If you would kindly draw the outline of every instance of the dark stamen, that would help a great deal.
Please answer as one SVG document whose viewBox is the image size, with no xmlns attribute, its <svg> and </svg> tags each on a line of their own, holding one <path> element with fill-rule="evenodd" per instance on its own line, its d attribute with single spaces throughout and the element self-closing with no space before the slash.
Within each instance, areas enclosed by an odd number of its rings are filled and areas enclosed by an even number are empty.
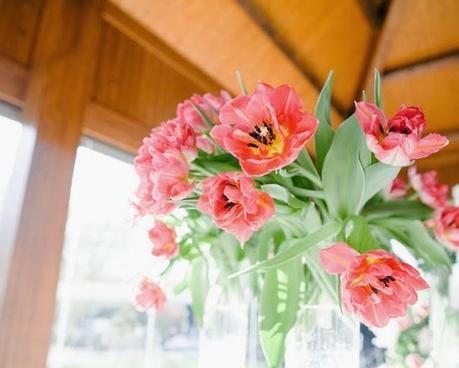
<svg viewBox="0 0 459 368">
<path fill-rule="evenodd" d="M 266 131 L 262 131 L 262 129 L 257 125 L 255 125 L 253 130 L 249 133 L 250 136 L 259 142 L 265 145 L 272 145 L 273 141 L 276 139 L 276 135 L 272 128 L 271 124 L 267 123 L 268 122 L 263 122 L 263 126 L 265 127 Z M 258 148 L 258 146 L 254 147 L 253 144 L 249 143 L 248 146 L 250 147 Z"/>
<path fill-rule="evenodd" d="M 229 202 L 225 204 L 224 208 L 229 210 L 230 209 L 235 206 L 235 203 L 231 202 Z"/>
<path fill-rule="evenodd" d="M 253 148 L 258 148 L 258 145 L 252 143 L 248 143 L 247 146 Z"/>
<path fill-rule="evenodd" d="M 388 287 L 390 282 L 393 281 L 395 281 L 395 278 L 394 277 L 389 275 L 390 276 L 387 276 L 378 280 L 381 280 L 379 281 L 383 283 L 385 287 Z"/>
<path fill-rule="evenodd" d="M 370 289 L 371 289 L 373 293 L 378 294 L 379 292 L 376 288 L 370 285 Z"/>
</svg>

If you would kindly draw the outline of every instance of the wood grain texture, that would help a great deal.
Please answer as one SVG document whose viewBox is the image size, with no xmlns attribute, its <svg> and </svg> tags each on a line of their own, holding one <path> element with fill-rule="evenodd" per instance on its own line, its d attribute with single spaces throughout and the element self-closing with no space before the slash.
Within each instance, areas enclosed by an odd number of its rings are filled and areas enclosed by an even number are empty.
<svg viewBox="0 0 459 368">
<path fill-rule="evenodd" d="M 198 86 L 131 39 L 121 33 L 109 24 L 104 23 L 102 40 L 93 95 L 94 100 L 113 110 L 133 119 L 146 126 L 158 125 L 163 120 L 174 118 L 176 106 L 179 102 L 189 97 L 194 93 L 204 92 Z"/>
<path fill-rule="evenodd" d="M 61 261 L 61 256 L 75 152 L 79 142 L 84 111 L 91 90 L 100 30 L 100 0 L 47 0 L 44 10 L 33 58 L 33 67 L 24 107 L 24 121 L 33 124 L 37 132 L 32 161 L 23 204 L 0 320 L 0 367 L 5 368 L 45 368 L 54 314 L 55 295 Z"/>
<path fill-rule="evenodd" d="M 109 2 L 104 3 L 103 19 L 121 33 L 132 40 L 165 64 L 169 66 L 201 89 L 210 92 L 216 92 L 223 88 L 213 78 L 203 72 L 200 67 L 191 63 L 172 48 L 157 37 L 146 28 L 137 22 L 131 17 Z"/>
<path fill-rule="evenodd" d="M 390 45 L 390 40 L 393 38 L 396 31 L 401 20 L 403 4 L 402 2 L 396 0 L 391 1 L 381 30 L 377 34 L 375 38 L 375 43 L 372 56 L 369 61 L 366 72 L 366 76 L 363 81 L 361 89 L 366 91 L 369 100 L 374 101 L 373 89 L 374 75 L 375 68 L 382 72 L 384 71 L 384 65 Z"/>
<path fill-rule="evenodd" d="M 149 134 L 150 128 L 134 120 L 112 110 L 96 102 L 92 102 L 87 105 L 83 126 L 83 134 L 107 144 L 132 154 L 136 153 L 142 142 L 143 138 Z"/>
<path fill-rule="evenodd" d="M 439 61 L 427 63 L 411 68 L 388 74 L 383 79 L 383 87 L 385 106 L 388 115 L 394 114 L 399 108 L 401 104 L 416 105 L 421 106 L 425 113 L 428 123 L 428 130 L 433 131 L 459 131 L 459 56 L 453 56 Z"/>
<path fill-rule="evenodd" d="M 32 54 L 43 3 L 43 0 L 0 0 L 0 53 L 6 55 L 11 59 L 23 65 L 27 65 Z"/>
<path fill-rule="evenodd" d="M 146 0 L 138 0 L 134 2 L 127 0 L 109 0 L 115 5 L 173 48 L 192 63 L 201 67 L 203 71 L 214 79 L 225 88 L 233 92 L 239 90 L 234 72 L 239 69 L 244 76 L 250 89 L 254 87 L 256 81 L 261 80 L 274 84 L 288 83 L 295 87 L 303 98 L 307 109 L 312 111 L 317 95 L 317 90 L 295 65 L 275 44 L 269 37 L 234 0 L 209 1 L 201 0 L 188 1 L 184 0 L 171 1 L 167 0 L 150 1 Z"/>
<path fill-rule="evenodd" d="M 0 55 L 0 99 L 16 106 L 21 107 L 23 104 L 25 98 L 26 88 L 28 80 L 28 70 L 20 64 L 12 61 L 4 56 Z"/>
<path fill-rule="evenodd" d="M 398 24 L 394 33 L 389 42 L 387 54 L 384 63 L 385 69 L 392 69 L 411 64 L 421 60 L 434 58 L 455 51 L 459 51 L 459 28 L 458 24 L 459 14 L 459 1 L 455 0 L 393 0 L 398 3 Z"/>
<path fill-rule="evenodd" d="M 335 73 L 334 93 L 337 101 L 342 109 L 347 109 L 351 106 L 360 86 L 360 79 L 366 71 L 369 56 L 372 46 L 374 31 L 358 0 L 344 0 L 339 2 L 332 0 L 320 1 L 306 0 L 296 0 L 285 2 L 274 0 L 242 0 L 243 5 L 248 3 L 249 8 L 254 7 L 261 15 L 270 34 L 281 43 L 305 73 L 312 76 L 319 86 L 325 82 L 329 71 L 333 69 Z"/>
<path fill-rule="evenodd" d="M 449 145 L 437 153 L 424 159 L 416 161 L 416 167 L 422 172 L 430 170 L 438 170 L 440 182 L 445 183 L 452 186 L 453 185 L 459 184 L 459 132 L 447 134 L 449 141 Z"/>
</svg>

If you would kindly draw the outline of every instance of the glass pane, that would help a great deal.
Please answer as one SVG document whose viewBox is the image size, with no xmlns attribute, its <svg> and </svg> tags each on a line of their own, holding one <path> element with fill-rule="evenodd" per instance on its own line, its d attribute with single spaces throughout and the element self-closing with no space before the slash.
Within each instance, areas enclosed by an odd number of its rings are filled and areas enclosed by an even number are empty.
<svg viewBox="0 0 459 368">
<path fill-rule="evenodd" d="M 0 180 L 0 215 L 2 211 L 4 202 L 16 159 L 22 131 L 22 124 L 16 121 L 12 120 L 0 115 L 0 173 L 1 171 Z"/>
<path fill-rule="evenodd" d="M 165 268 L 162 260 L 153 258 L 150 253 L 151 247 L 147 237 L 148 221 L 133 224 L 133 212 L 129 201 L 138 182 L 132 164 L 85 147 L 79 147 L 77 154 L 72 185 L 65 243 L 58 289 L 54 330 L 48 358 L 48 368 L 161 367 L 196 367 L 196 330 L 191 315 L 188 296 L 170 297 L 165 310 L 156 316 L 137 312 L 132 303 L 132 294 L 136 281 L 144 274 L 153 276 Z"/>
</svg>

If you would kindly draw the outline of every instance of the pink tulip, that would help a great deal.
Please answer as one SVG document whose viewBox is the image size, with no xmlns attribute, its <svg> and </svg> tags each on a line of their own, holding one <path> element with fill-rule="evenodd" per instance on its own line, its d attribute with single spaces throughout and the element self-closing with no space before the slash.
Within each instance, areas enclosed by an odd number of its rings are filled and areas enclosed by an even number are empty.
<svg viewBox="0 0 459 368">
<path fill-rule="evenodd" d="M 170 149 L 179 150 L 190 162 L 195 158 L 197 153 L 196 142 L 196 134 L 191 127 L 177 119 L 173 119 L 162 123 L 160 126 L 152 129 L 150 136 L 144 139 L 143 144 L 150 152 L 159 152 L 163 153 L 166 152 Z"/>
<path fill-rule="evenodd" d="M 418 174 L 415 167 L 411 167 L 408 171 L 408 175 L 410 183 L 413 188 L 418 194 L 421 201 L 425 204 L 433 208 L 442 207 L 447 205 L 448 201 L 448 195 L 449 189 L 447 185 L 438 183 L 438 177 L 437 172 L 433 170 L 422 174 Z"/>
<path fill-rule="evenodd" d="M 423 280 L 418 271 L 409 265 L 398 260 L 395 256 L 384 250 L 373 250 L 360 254 L 345 243 L 339 243 L 320 251 L 321 264 L 329 274 L 341 274 L 341 293 L 344 306 L 349 312 L 357 315 L 360 320 L 368 326 L 383 327 L 388 323 L 390 318 L 398 318 L 406 315 L 407 306 L 414 304 L 417 300 L 417 291 L 428 288 L 428 284 Z"/>
<path fill-rule="evenodd" d="M 202 112 L 209 119 L 212 124 L 219 124 L 218 114 L 221 108 L 232 97 L 225 91 L 221 91 L 220 97 L 209 93 L 207 93 L 201 96 L 196 94 L 189 99 L 181 103 L 177 107 L 177 116 L 179 121 L 191 127 L 197 133 L 197 140 L 196 144 L 198 148 L 210 154 L 214 153 L 215 147 L 203 133 L 209 130 L 210 128 L 205 121 L 201 113 Z"/>
<path fill-rule="evenodd" d="M 152 129 L 150 136 L 145 138 L 134 161 L 135 169 L 140 179 L 140 183 L 137 189 L 136 194 L 138 200 L 135 205 L 139 215 L 149 213 L 153 215 L 160 215 L 169 213 L 178 206 L 177 201 L 186 197 L 194 190 L 194 185 L 188 181 L 189 162 L 195 158 L 197 153 L 196 142 L 196 134 L 192 128 L 176 119 L 164 122 L 158 127 Z"/>
<path fill-rule="evenodd" d="M 400 331 L 404 331 L 411 327 L 413 323 L 411 319 L 408 315 L 405 315 L 405 316 L 398 319 L 397 318 L 397 323 Z"/>
<path fill-rule="evenodd" d="M 170 258 L 174 256 L 177 252 L 178 248 L 178 244 L 176 242 L 176 234 L 174 229 L 167 226 L 162 222 L 156 220 L 153 228 L 148 233 L 150 241 L 152 242 L 154 246 L 151 253 L 155 256 L 165 256 L 166 258 Z"/>
<path fill-rule="evenodd" d="M 250 176 L 262 176 L 287 165 L 294 161 L 307 142 L 315 133 L 319 121 L 313 115 L 302 112 L 302 100 L 291 87 L 284 85 L 274 88 L 267 84 L 259 83 L 254 93 L 249 96 L 240 96 L 233 99 L 224 105 L 220 112 L 220 118 L 221 124 L 213 127 L 211 133 L 218 144 L 237 158 L 244 172 Z"/>
<path fill-rule="evenodd" d="M 406 356 L 405 361 L 407 368 L 422 368 L 423 364 L 424 364 L 424 360 L 419 354 L 415 353 L 411 353 Z"/>
<path fill-rule="evenodd" d="M 391 200 L 394 199 L 399 199 L 404 197 L 407 195 L 408 189 L 406 184 L 403 180 L 399 178 L 395 178 L 392 182 L 384 191 L 384 197 Z"/>
<path fill-rule="evenodd" d="M 177 202 L 182 199 L 187 197 L 194 190 L 194 185 L 188 181 L 189 164 L 186 158 L 182 152 L 173 148 L 164 151 L 148 145 L 152 140 L 145 139 L 143 146 L 140 147 L 138 156 L 134 160 L 135 168 L 139 176 L 140 182 L 136 192 L 137 200 L 136 207 L 138 210 L 139 215 L 149 213 L 153 215 L 163 215 L 169 213 L 178 206 Z"/>
<path fill-rule="evenodd" d="M 422 135 L 426 124 L 424 115 L 422 111 L 419 107 L 411 106 L 402 106 L 399 112 L 388 121 L 383 111 L 374 105 L 363 101 L 355 103 L 356 109 L 356 116 L 366 136 L 366 139 L 369 150 L 374 153 L 378 160 L 389 165 L 398 166 L 407 166 L 412 164 L 413 160 L 427 157 L 449 144 L 447 138 L 438 134 L 429 134 L 423 138 Z"/>
<path fill-rule="evenodd" d="M 434 230 L 436 237 L 440 242 L 454 251 L 459 251 L 459 207 L 455 206 L 449 206 L 441 208 L 437 208 L 434 215 Z"/>
<path fill-rule="evenodd" d="M 250 238 L 253 233 L 261 228 L 267 220 L 273 216 L 274 212 L 274 205 L 271 197 L 266 193 L 255 189 L 255 183 L 252 178 L 246 176 L 242 173 L 236 172 L 228 172 L 204 179 L 202 183 L 203 192 L 198 202 L 198 206 L 201 211 L 212 217 L 218 227 L 236 236 L 242 245 L 246 241 Z"/>
<path fill-rule="evenodd" d="M 144 312 L 153 308 L 157 310 L 161 310 L 163 308 L 166 301 L 166 297 L 164 293 L 161 289 L 157 284 L 147 277 L 144 277 L 141 281 L 139 285 L 137 293 L 135 297 L 135 301 L 137 309 Z"/>
<path fill-rule="evenodd" d="M 221 95 L 217 96 L 207 93 L 201 96 L 196 94 L 189 99 L 181 103 L 177 107 L 177 116 L 179 120 L 187 124 L 197 133 L 202 133 L 208 130 L 209 128 L 203 118 L 198 109 L 214 124 L 219 124 L 218 114 L 220 110 L 225 103 L 231 99 L 230 95 L 225 91 L 221 91 Z"/>
</svg>

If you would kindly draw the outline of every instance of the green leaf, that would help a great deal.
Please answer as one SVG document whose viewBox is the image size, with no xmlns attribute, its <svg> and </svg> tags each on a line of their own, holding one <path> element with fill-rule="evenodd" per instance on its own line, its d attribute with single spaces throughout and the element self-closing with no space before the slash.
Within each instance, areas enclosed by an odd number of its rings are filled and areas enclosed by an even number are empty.
<svg viewBox="0 0 459 368">
<path fill-rule="evenodd" d="M 427 230 L 423 224 L 419 221 L 414 221 L 407 229 L 408 235 L 411 241 L 411 246 L 415 249 L 421 254 L 422 254 L 425 261 L 430 261 L 437 265 L 444 266 L 450 268 L 451 266 L 451 260 L 447 253 L 441 244 L 436 241 L 428 234 Z"/>
<path fill-rule="evenodd" d="M 366 252 L 368 250 L 377 248 L 376 243 L 372 235 L 368 224 L 364 218 L 360 216 L 352 216 L 346 225 L 346 242 L 350 245 L 356 250 L 360 253 Z"/>
<path fill-rule="evenodd" d="M 290 207 L 295 208 L 303 208 L 309 206 L 309 203 L 301 201 L 291 194 L 288 189 L 278 184 L 266 184 L 261 186 L 261 189 L 269 194 L 274 199 L 287 203 Z"/>
<path fill-rule="evenodd" d="M 334 134 L 334 132 L 331 126 L 330 114 L 331 102 L 331 93 L 333 82 L 333 72 L 331 71 L 319 95 L 315 110 L 315 116 L 319 119 L 319 124 L 314 139 L 315 144 L 316 162 L 319 172 L 321 171 L 323 164 L 325 158 L 332 142 Z"/>
<path fill-rule="evenodd" d="M 263 226 L 262 230 L 259 233 L 257 248 L 257 261 L 265 261 L 268 257 L 270 247 L 274 244 L 275 238 L 277 234 L 283 234 L 282 229 L 279 224 L 275 220 L 271 220 Z"/>
<path fill-rule="evenodd" d="M 340 302 L 339 297 L 339 293 L 336 292 L 337 288 L 337 277 L 334 275 L 330 275 L 326 273 L 320 262 L 318 249 L 311 249 L 306 257 L 303 258 L 316 283 L 319 285 L 320 289 L 324 292 L 338 305 Z"/>
<path fill-rule="evenodd" d="M 191 293 L 192 301 L 192 307 L 196 320 L 201 327 L 203 322 L 204 307 L 209 287 L 209 283 L 207 275 L 207 263 L 201 258 L 193 260 L 192 265 L 190 280 Z"/>
<path fill-rule="evenodd" d="M 293 259 L 302 255 L 310 248 L 321 242 L 331 238 L 338 234 L 341 228 L 340 224 L 336 222 L 331 222 L 321 227 L 321 228 L 307 236 L 299 239 L 288 240 L 288 248 L 284 251 L 279 253 L 272 258 L 266 261 L 258 263 L 244 270 L 230 276 L 231 278 L 239 276 L 243 274 L 261 269 L 277 267 Z"/>
<path fill-rule="evenodd" d="M 364 204 L 376 194 L 389 185 L 397 176 L 400 171 L 400 167 L 388 165 L 378 162 L 364 169 L 365 175 L 365 190 L 362 205 Z"/>
<path fill-rule="evenodd" d="M 413 219 L 420 219 L 424 220 L 430 218 L 432 214 L 432 209 L 417 201 L 409 200 L 392 200 L 370 205 L 362 211 L 362 215 L 366 217 L 369 222 L 375 219 L 378 219 L 392 217 L 397 217 Z"/>
<path fill-rule="evenodd" d="M 322 225 L 322 221 L 319 213 L 316 208 L 314 202 L 313 204 L 312 202 L 307 210 L 304 221 L 305 229 L 307 233 L 311 233 L 318 230 Z"/>
<path fill-rule="evenodd" d="M 374 76 L 374 91 L 375 105 L 381 109 L 383 110 L 384 109 L 382 93 L 381 84 L 381 78 L 380 73 L 378 69 L 375 69 Z"/>
<path fill-rule="evenodd" d="M 259 319 L 260 341 L 269 367 L 273 368 L 277 368 L 281 366 L 283 359 L 285 347 L 285 339 L 288 332 L 294 324 L 299 305 L 300 284 L 302 279 L 303 268 L 300 259 L 295 259 L 276 268 L 269 270 L 266 274 L 260 300 L 260 312 Z"/>
<path fill-rule="evenodd" d="M 445 267 L 450 269 L 452 263 L 451 260 L 443 246 L 431 237 L 422 222 L 415 220 L 400 219 L 394 218 L 387 219 L 375 220 L 374 223 L 380 226 L 394 238 L 404 245 L 412 250 L 417 258 L 421 258 L 426 266 L 433 268 L 438 267 Z"/>
<path fill-rule="evenodd" d="M 365 189 L 365 181 L 364 172 L 360 160 L 361 151 L 368 150 L 359 124 L 353 114 L 337 129 L 331 146 L 325 160 L 322 172 L 323 191 L 329 208 L 334 216 L 343 219 L 353 214 L 357 214 L 361 206 L 363 200 Z"/>
<path fill-rule="evenodd" d="M 310 155 L 306 148 L 301 150 L 299 156 L 298 154 L 297 160 L 298 164 L 311 173 L 318 177 L 319 176 L 318 172 Z"/>
<path fill-rule="evenodd" d="M 243 78 L 242 74 L 238 69 L 236 72 L 236 76 L 240 89 L 243 94 L 244 95 L 248 95 L 248 91 Z"/>
</svg>

